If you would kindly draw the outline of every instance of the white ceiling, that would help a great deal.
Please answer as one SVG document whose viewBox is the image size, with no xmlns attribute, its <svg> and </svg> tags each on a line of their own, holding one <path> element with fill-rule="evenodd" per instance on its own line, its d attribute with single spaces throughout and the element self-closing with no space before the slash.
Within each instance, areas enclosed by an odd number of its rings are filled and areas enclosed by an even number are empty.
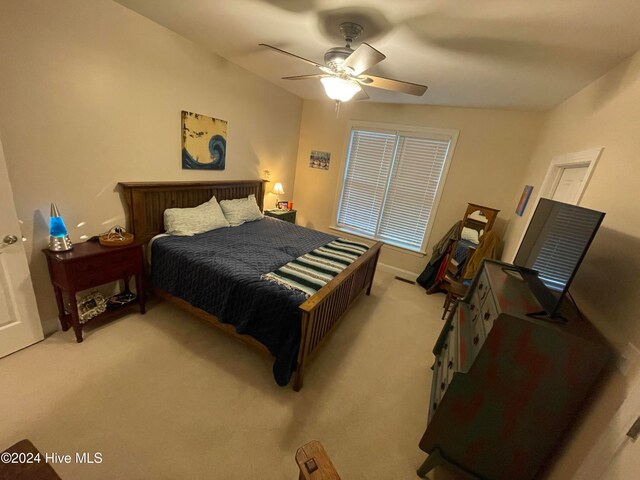
<svg viewBox="0 0 640 480">
<path fill-rule="evenodd" d="M 339 0 L 115 0 L 123 5 L 211 50 L 221 56 L 305 99 L 326 99 L 319 80 L 285 81 L 279 77 L 318 73 L 314 67 L 258 46 L 267 43 L 321 63 L 326 49 L 344 44 L 337 27 L 342 21 L 354 21 L 365 26 L 365 32 L 353 45 L 366 40 L 388 57 L 368 73 L 429 85 L 429 90 L 422 98 L 368 88 L 371 100 L 381 102 L 525 109 L 548 109 L 558 104 L 640 49 L 640 0 L 352 0 L 348 2 Z"/>
</svg>

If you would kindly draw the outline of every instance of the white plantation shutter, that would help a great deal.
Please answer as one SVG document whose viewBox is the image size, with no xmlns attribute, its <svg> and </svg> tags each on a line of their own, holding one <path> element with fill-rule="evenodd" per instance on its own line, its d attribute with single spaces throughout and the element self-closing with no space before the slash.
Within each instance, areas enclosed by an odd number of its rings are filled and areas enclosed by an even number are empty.
<svg viewBox="0 0 640 480">
<path fill-rule="evenodd" d="M 352 129 L 341 199 L 337 216 L 337 227 L 375 239 L 379 239 L 391 244 L 417 251 L 421 250 L 437 196 L 440 182 L 451 144 L 451 135 L 445 135 Z"/>
<path fill-rule="evenodd" d="M 450 142 L 449 141 L 415 137 L 400 137 L 395 161 L 380 223 L 378 238 L 416 250 L 421 248 L 436 196 L 440 179 L 444 166 Z"/>
<path fill-rule="evenodd" d="M 550 231 L 540 249 L 532 268 L 539 272 L 539 276 L 548 288 L 562 291 L 574 272 L 575 268 L 584 252 L 587 244 L 600 220 L 600 216 L 594 216 L 592 211 L 578 208 L 560 208 L 553 221 L 549 222 Z"/>
<path fill-rule="evenodd" d="M 354 130 L 351 136 L 347 168 L 345 174 L 342 196 L 338 216 L 338 226 L 346 227 L 371 237 L 375 235 L 378 221 L 382 207 L 397 140 L 395 134 L 373 132 Z"/>
</svg>

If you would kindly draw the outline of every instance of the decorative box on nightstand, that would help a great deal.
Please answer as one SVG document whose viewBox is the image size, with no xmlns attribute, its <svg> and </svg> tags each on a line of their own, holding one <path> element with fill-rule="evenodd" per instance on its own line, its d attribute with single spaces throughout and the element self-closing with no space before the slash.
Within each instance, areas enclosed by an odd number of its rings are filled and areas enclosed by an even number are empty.
<svg viewBox="0 0 640 480">
<path fill-rule="evenodd" d="M 295 224 L 296 218 L 296 210 L 284 210 L 275 209 L 271 210 L 265 210 L 263 215 L 275 218 Z"/>
</svg>

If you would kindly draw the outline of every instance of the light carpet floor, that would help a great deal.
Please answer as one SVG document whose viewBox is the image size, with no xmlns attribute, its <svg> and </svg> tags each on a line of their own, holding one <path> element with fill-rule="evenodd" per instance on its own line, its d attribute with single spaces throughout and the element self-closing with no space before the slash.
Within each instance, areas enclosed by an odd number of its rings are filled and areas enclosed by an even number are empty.
<svg viewBox="0 0 640 480">
<path fill-rule="evenodd" d="M 62 479 L 294 479 L 299 474 L 294 459 L 295 449 L 314 438 L 323 443 L 343 479 L 415 479 L 415 470 L 426 457 L 417 447 L 426 424 L 433 346 L 441 327 L 442 295 L 425 295 L 423 288 L 396 280 L 390 273 L 378 271 L 371 296 L 359 300 L 308 367 L 302 392 L 276 386 L 272 377 L 270 360 L 166 302 L 152 302 L 146 315 L 131 314 L 88 330 L 83 344 L 75 344 L 72 332 L 58 332 L 37 344 L 0 360 L 0 450 L 27 437 L 43 452 L 74 455 L 78 452 L 101 453 L 101 464 L 53 464 Z"/>
</svg>

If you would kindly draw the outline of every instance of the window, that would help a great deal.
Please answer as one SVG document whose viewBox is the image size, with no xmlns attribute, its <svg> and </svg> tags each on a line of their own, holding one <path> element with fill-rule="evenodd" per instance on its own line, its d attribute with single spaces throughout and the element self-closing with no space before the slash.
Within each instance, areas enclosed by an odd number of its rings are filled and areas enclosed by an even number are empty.
<svg viewBox="0 0 640 480">
<path fill-rule="evenodd" d="M 343 184 L 337 215 L 337 228 L 369 238 L 381 240 L 393 245 L 416 251 L 424 251 L 424 245 L 430 225 L 430 220 L 440 193 L 441 185 L 456 133 L 437 131 L 403 131 L 353 127 L 351 131 Z"/>
</svg>

